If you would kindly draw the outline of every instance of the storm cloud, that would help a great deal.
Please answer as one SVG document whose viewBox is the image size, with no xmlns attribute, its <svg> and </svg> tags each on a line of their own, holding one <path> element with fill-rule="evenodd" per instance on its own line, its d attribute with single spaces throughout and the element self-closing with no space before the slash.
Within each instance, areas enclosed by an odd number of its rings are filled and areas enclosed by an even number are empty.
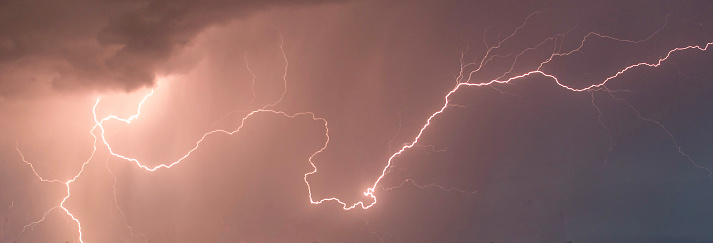
<svg viewBox="0 0 713 243">
<path fill-rule="evenodd" d="M 245 17 L 270 8 L 317 4 L 325 1 L 167 1 L 91 1 L 75 0 L 59 2 L 55 1 L 4 1 L 0 2 L 0 88 L 4 97 L 30 89 L 48 85 L 55 89 L 65 90 L 82 89 L 116 89 L 131 91 L 142 87 L 153 86 L 158 73 L 167 73 L 163 65 L 172 54 L 190 44 L 191 40 L 206 27 Z"/>
</svg>

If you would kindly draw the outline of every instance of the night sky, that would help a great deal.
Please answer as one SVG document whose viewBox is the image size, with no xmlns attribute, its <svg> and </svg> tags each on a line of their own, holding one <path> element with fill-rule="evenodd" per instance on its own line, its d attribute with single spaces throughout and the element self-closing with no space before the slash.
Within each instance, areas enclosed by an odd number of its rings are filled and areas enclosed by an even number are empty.
<svg viewBox="0 0 713 243">
<path fill-rule="evenodd" d="M 229 1 L 157 0 L 99 1 L 0 0 L 0 242 L 552 242 L 713 242 L 713 128 L 713 1 L 390 1 Z"/>
</svg>

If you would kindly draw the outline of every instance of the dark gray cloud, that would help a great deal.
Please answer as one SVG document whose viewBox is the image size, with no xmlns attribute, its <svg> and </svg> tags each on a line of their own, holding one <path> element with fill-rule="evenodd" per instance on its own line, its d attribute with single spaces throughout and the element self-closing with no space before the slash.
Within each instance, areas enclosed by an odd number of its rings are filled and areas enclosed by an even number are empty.
<svg viewBox="0 0 713 243">
<path fill-rule="evenodd" d="M 164 62 L 174 53 L 189 44 L 194 37 L 208 26 L 247 16 L 256 12 L 278 6 L 307 5 L 326 1 L 227 1 L 220 0 L 202 1 L 95 1 L 75 0 L 59 2 L 53 1 L 32 0 L 28 1 L 0 1 L 0 95 L 5 96 L 26 91 L 34 87 L 48 84 L 57 89 L 122 89 L 128 91 L 152 85 Z"/>
</svg>

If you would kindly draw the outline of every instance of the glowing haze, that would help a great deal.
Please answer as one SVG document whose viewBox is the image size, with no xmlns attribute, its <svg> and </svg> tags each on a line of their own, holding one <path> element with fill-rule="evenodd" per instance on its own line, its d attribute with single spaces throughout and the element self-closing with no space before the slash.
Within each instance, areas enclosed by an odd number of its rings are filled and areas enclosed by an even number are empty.
<svg viewBox="0 0 713 243">
<path fill-rule="evenodd" d="M 290 1 L 194 1 L 76 2 L 29 1 L 0 3 L 0 154 L 0 242 L 704 242 L 713 241 L 713 65 L 713 4 L 693 1 L 572 1 L 475 3 L 471 1 L 306 1 L 295 4 Z"/>
</svg>

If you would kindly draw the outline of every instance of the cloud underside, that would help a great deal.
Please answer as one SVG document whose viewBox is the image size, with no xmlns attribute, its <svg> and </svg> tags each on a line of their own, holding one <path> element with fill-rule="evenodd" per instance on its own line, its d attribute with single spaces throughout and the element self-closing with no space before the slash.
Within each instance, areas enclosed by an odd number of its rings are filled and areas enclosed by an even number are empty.
<svg viewBox="0 0 713 243">
<path fill-rule="evenodd" d="M 156 75 L 170 56 L 190 43 L 192 39 L 207 27 L 248 16 L 265 9 L 286 5 L 305 5 L 325 2 L 320 0 L 310 1 L 232 1 L 217 0 L 203 1 L 180 0 L 176 1 L 92 1 L 82 0 L 60 1 L 33 0 L 29 1 L 0 1 L 0 96 L 8 96 L 25 92 L 29 89 L 43 85 L 62 90 L 91 89 L 116 89 L 129 91 L 154 84 Z"/>
</svg>

